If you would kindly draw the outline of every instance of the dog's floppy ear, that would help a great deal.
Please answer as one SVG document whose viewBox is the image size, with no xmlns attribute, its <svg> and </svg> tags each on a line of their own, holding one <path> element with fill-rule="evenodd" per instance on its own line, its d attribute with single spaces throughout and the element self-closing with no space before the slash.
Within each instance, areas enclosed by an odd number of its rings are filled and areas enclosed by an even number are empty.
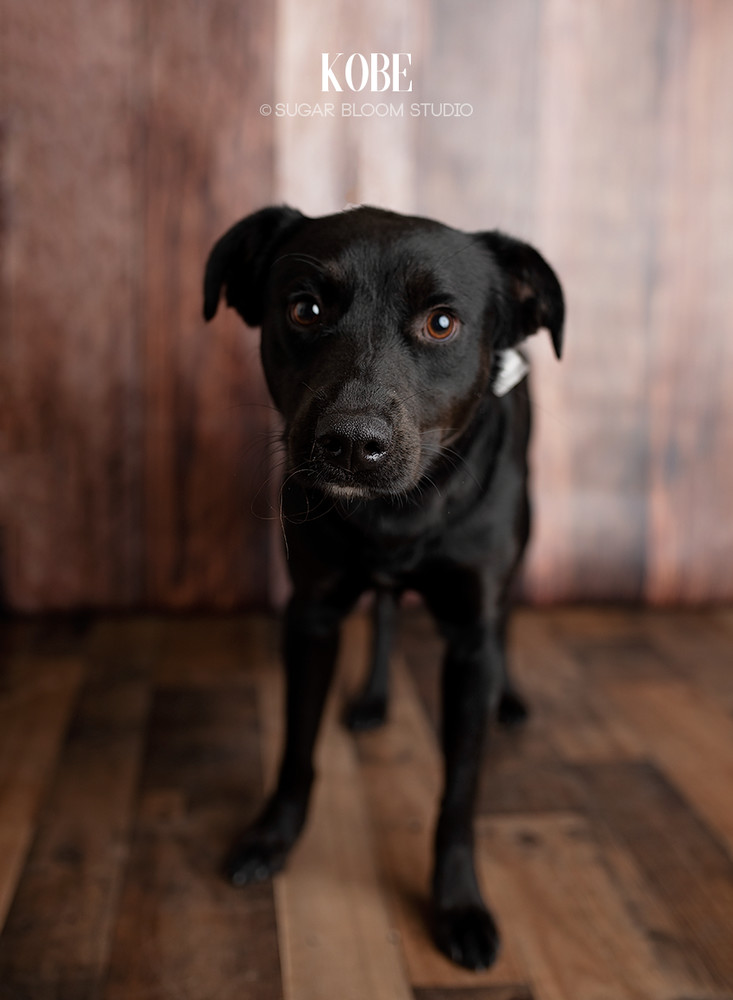
<svg viewBox="0 0 733 1000">
<path fill-rule="evenodd" d="M 509 347 L 541 328 L 546 328 L 550 333 L 556 356 L 561 357 L 565 309 L 562 289 L 554 271 L 539 253 L 530 245 L 497 231 L 479 233 L 479 238 L 488 248 L 507 279 L 510 302 L 509 328 L 502 337 L 503 342 L 496 345 L 501 348 Z"/>
<path fill-rule="evenodd" d="M 264 288 L 267 271 L 272 262 L 276 248 L 287 232 L 305 218 L 299 211 L 285 206 L 265 208 L 239 221 L 218 240 L 210 252 L 205 270 L 203 315 L 207 322 L 216 315 L 222 286 L 226 287 L 226 303 L 235 309 L 249 326 L 261 326 L 264 304 Z"/>
</svg>

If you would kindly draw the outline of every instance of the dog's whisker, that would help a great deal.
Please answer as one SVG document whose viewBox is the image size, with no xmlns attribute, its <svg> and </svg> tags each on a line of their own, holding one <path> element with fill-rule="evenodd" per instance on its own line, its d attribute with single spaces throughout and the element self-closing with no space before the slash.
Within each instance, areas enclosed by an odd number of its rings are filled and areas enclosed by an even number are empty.
<svg viewBox="0 0 733 1000">
<path fill-rule="evenodd" d="M 273 261 L 273 267 L 285 261 L 293 261 L 306 264 L 311 266 L 322 274 L 327 272 L 327 269 L 319 259 L 311 255 L 298 252 L 292 252 L 278 257 Z"/>
<path fill-rule="evenodd" d="M 322 389 L 315 389 L 310 386 L 307 382 L 303 381 L 300 383 L 313 395 L 315 399 L 323 401 L 326 397 L 326 392 Z"/>
<path fill-rule="evenodd" d="M 485 241 L 483 235 L 479 234 L 472 236 L 468 234 L 465 234 L 467 237 L 465 245 L 446 255 L 440 258 L 438 263 L 443 264 L 450 260 L 475 247 L 483 245 Z"/>
</svg>

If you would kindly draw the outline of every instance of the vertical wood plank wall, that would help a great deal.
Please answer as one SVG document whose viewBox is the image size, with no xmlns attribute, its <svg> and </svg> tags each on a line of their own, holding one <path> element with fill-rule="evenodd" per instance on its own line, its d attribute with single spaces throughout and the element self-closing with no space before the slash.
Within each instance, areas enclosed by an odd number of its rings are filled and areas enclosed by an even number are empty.
<svg viewBox="0 0 733 1000">
<path fill-rule="evenodd" d="M 433 216 L 466 229 L 499 227 L 537 243 L 564 279 L 569 309 L 566 357 L 557 365 L 544 336 L 532 343 L 536 416 L 533 456 L 536 525 L 523 588 L 528 598 L 545 601 L 585 598 L 696 602 L 733 598 L 733 61 L 733 6 L 725 0 L 461 0 L 426 0 L 265 4 L 239 0 L 143 4 L 140 0 L 62 0 L 43 10 L 9 0 L 3 35 L 0 399 L 0 598 L 18 610 L 92 606 L 221 607 L 264 604 L 283 593 L 274 504 L 279 458 L 271 443 L 275 425 L 259 369 L 257 335 L 224 310 L 208 328 L 200 317 L 201 270 L 210 244 L 233 220 L 271 201 L 287 201 L 314 215 L 361 201 Z M 328 95 L 338 112 L 331 118 L 265 116 L 261 104 L 320 103 L 320 53 L 412 52 L 411 95 Z M 405 117 L 341 117 L 341 103 L 378 102 L 405 105 Z M 471 105 L 469 117 L 437 115 L 439 105 Z M 428 113 L 410 116 L 411 102 L 429 103 Z"/>
</svg>

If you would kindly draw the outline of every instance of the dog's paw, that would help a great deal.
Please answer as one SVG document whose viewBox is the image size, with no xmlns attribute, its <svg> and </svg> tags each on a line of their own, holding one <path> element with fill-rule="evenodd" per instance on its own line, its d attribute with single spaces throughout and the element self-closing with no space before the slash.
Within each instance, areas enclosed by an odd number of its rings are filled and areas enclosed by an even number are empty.
<svg viewBox="0 0 733 1000">
<path fill-rule="evenodd" d="M 226 878 L 236 887 L 264 881 L 270 878 L 284 867 L 288 852 L 286 847 L 248 836 L 235 845 L 225 863 L 224 869 Z"/>
<path fill-rule="evenodd" d="M 386 699 L 379 697 L 356 698 L 356 699 L 348 705 L 344 717 L 345 726 L 352 732 L 368 731 L 380 727 L 386 721 L 387 707 Z"/>
<path fill-rule="evenodd" d="M 507 727 L 511 727 L 518 726 L 526 722 L 529 716 L 529 710 L 523 699 L 514 690 L 508 689 L 502 693 L 499 703 L 497 714 L 497 719 L 500 724 Z"/>
<path fill-rule="evenodd" d="M 489 968 L 494 962 L 498 953 L 500 941 L 496 926 L 489 912 L 483 906 L 470 906 L 439 911 L 436 917 L 435 936 L 438 947 L 455 963 L 475 971 Z"/>
</svg>

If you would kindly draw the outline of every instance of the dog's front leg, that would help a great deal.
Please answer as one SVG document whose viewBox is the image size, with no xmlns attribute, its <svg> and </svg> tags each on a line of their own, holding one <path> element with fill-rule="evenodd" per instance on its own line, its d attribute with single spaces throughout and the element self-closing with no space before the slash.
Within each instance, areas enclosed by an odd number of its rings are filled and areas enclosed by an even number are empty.
<svg viewBox="0 0 733 1000">
<path fill-rule="evenodd" d="M 488 968 L 496 958 L 499 942 L 497 929 L 481 895 L 474 864 L 473 812 L 487 721 L 494 711 L 501 693 L 503 680 L 501 630 L 494 621 L 443 628 L 448 640 L 443 672 L 443 746 L 445 761 L 445 786 L 436 834 L 433 890 L 436 940 L 440 948 L 455 962 L 472 969 Z"/>
<path fill-rule="evenodd" d="M 370 668 L 364 687 L 348 707 L 345 719 L 347 727 L 354 732 L 375 729 L 386 721 L 389 680 L 389 664 L 397 607 L 398 597 L 392 589 L 378 588 L 375 596 L 373 612 L 373 644 Z"/>
<path fill-rule="evenodd" d="M 337 657 L 340 623 L 347 610 L 341 606 L 303 599 L 296 595 L 291 600 L 286 614 L 284 634 L 284 655 L 286 671 L 286 741 L 276 789 L 259 818 L 237 843 L 228 861 L 227 872 L 233 883 L 239 886 L 268 878 L 283 867 L 288 853 L 303 828 L 314 776 L 313 753 L 319 725 Z"/>
</svg>

